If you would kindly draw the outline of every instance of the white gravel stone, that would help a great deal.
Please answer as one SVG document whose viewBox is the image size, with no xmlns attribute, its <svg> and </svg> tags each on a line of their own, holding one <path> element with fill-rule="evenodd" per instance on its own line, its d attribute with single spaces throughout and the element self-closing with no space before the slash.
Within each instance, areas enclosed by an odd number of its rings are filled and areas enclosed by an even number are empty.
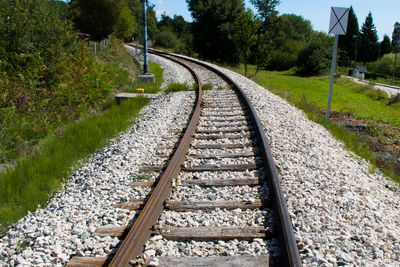
<svg viewBox="0 0 400 267">
<path fill-rule="evenodd" d="M 400 254 L 395 245 L 400 239 L 400 202 L 398 186 L 378 172 L 371 173 L 372 165 L 345 149 L 343 143 L 339 142 L 323 127 L 308 120 L 304 113 L 246 78 L 223 68 L 213 65 L 234 79 L 243 89 L 254 105 L 263 125 L 282 179 L 282 184 L 296 235 L 299 242 L 301 256 L 306 266 L 319 266 L 321 257 L 331 264 L 350 264 L 358 266 L 381 266 L 385 264 L 398 265 Z M 322 242 L 317 241 L 323 238 Z"/>
<path fill-rule="evenodd" d="M 400 261 L 400 201 L 398 187 L 379 172 L 371 173 L 371 165 L 346 150 L 344 145 L 333 138 L 330 133 L 321 126 L 308 120 L 304 113 L 289 104 L 284 100 L 245 78 L 228 70 L 215 66 L 233 78 L 244 90 L 254 105 L 266 132 L 280 176 L 303 262 L 307 266 L 334 266 L 346 264 L 358 266 L 398 266 Z M 148 189 L 132 188 L 128 185 L 138 173 L 139 166 L 153 160 L 152 154 L 173 125 L 177 116 L 183 119 L 188 115 L 180 111 L 186 101 L 193 101 L 193 93 L 178 93 L 165 96 L 143 109 L 144 116 L 130 129 L 111 142 L 107 147 L 91 157 L 88 163 L 75 172 L 60 192 L 49 201 L 48 206 L 24 217 L 0 241 L 0 266 L 35 266 L 40 265 L 63 266 L 70 256 L 78 252 L 87 256 L 112 248 L 119 240 L 94 237 L 92 233 L 93 229 L 106 224 L 125 225 L 134 213 L 112 207 L 113 203 L 146 197 Z M 251 254 L 263 254 L 267 251 L 275 253 L 274 245 L 264 240 L 249 242 L 235 240 L 223 243 L 203 242 L 182 243 L 165 240 L 157 234 L 148 242 L 146 250 L 155 250 L 157 256 L 179 256 L 196 255 L 201 256 Z M 207 173 L 182 175 L 181 179 L 191 179 L 195 177 L 209 179 L 237 178 L 236 172 L 225 172 L 217 175 Z M 177 190 L 174 194 L 175 199 L 188 199 L 185 194 L 196 200 L 196 191 L 185 187 L 186 192 Z M 229 192 L 217 197 L 222 199 L 226 197 L 235 199 L 234 195 L 246 194 L 250 199 L 258 196 L 249 188 L 248 193 L 238 189 L 236 193 Z M 165 68 L 175 68 L 175 76 L 183 72 L 175 64 L 163 62 Z M 225 87 L 224 82 L 215 77 L 213 83 L 215 87 Z M 188 76 L 184 74 L 177 81 L 190 83 Z M 172 248 L 168 250 L 159 249 L 166 247 Z M 100 242 L 103 246 L 97 247 Z"/>
<path fill-rule="evenodd" d="M 106 225 L 127 225 L 136 212 L 113 208 L 114 204 L 130 200 L 144 199 L 150 192 L 149 188 L 133 187 L 128 185 L 139 173 L 139 167 L 149 163 L 155 164 L 157 159 L 154 155 L 157 147 L 163 143 L 164 138 L 171 135 L 170 131 L 178 124 L 183 125 L 187 121 L 195 95 L 194 92 L 181 92 L 163 96 L 155 100 L 149 105 L 142 109 L 142 116 L 136 120 L 136 124 L 113 140 L 104 148 L 92 156 L 87 163 L 73 173 L 69 180 L 57 194 L 49 200 L 46 208 L 39 209 L 34 213 L 29 213 L 10 229 L 6 235 L 0 239 L 0 266 L 64 266 L 69 260 L 71 255 L 90 256 L 103 256 L 110 252 L 119 242 L 118 238 L 102 237 L 97 236 L 93 233 L 98 227 Z M 165 70 L 174 69 L 164 74 L 166 80 L 171 81 L 173 77 L 166 76 L 182 73 L 182 69 L 175 63 L 159 60 Z M 175 82 L 191 82 L 183 73 Z"/>
</svg>

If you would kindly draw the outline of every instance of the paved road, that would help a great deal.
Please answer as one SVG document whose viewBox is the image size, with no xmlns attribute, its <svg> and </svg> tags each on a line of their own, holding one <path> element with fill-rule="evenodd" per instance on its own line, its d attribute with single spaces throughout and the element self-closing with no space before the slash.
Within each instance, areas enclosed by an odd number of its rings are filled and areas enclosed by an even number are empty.
<svg viewBox="0 0 400 267">
<path fill-rule="evenodd" d="M 360 80 L 356 78 L 349 76 L 342 76 L 345 78 L 350 79 L 357 83 L 366 85 L 370 84 L 374 84 L 373 88 L 384 91 L 389 95 L 389 97 L 396 95 L 400 93 L 400 87 L 396 86 L 388 85 L 377 83 L 372 83 L 368 81 Z"/>
</svg>

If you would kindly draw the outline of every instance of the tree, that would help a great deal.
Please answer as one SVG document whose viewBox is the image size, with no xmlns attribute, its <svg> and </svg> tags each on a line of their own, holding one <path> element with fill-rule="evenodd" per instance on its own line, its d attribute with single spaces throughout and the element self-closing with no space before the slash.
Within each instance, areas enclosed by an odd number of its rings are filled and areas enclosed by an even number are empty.
<svg viewBox="0 0 400 267">
<path fill-rule="evenodd" d="M 127 0 L 128 6 L 131 11 L 132 12 L 135 23 L 135 28 L 133 34 L 134 38 L 139 41 L 143 40 L 143 31 L 142 33 L 143 25 L 143 17 L 142 12 L 143 14 L 141 0 Z M 152 5 L 147 2 L 147 13 L 146 11 L 147 18 L 147 22 L 148 38 L 150 39 L 154 39 L 158 32 L 157 25 L 156 13 L 154 9 L 154 5 Z"/>
<path fill-rule="evenodd" d="M 243 0 L 215 0 L 211 1 L 207 0 L 186 0 L 193 19 L 192 29 L 195 49 L 202 58 L 233 65 L 239 63 L 239 51 L 231 38 L 233 31 L 232 25 L 235 19 L 244 9 L 244 4 Z"/>
<path fill-rule="evenodd" d="M 298 54 L 303 47 L 307 44 L 313 32 L 311 22 L 298 15 L 290 14 L 282 14 L 278 19 L 276 24 L 274 49 L 271 52 L 271 58 L 266 68 L 273 70 L 286 70 L 294 67 Z"/>
<path fill-rule="evenodd" d="M 373 22 L 372 14 L 373 13 L 369 12 L 368 16 L 367 16 L 363 25 L 362 25 L 360 37 L 361 37 L 360 49 L 359 57 L 361 61 L 365 62 L 369 62 L 374 61 L 378 59 L 379 51 L 379 46 L 377 32 L 376 28 Z"/>
<path fill-rule="evenodd" d="M 254 51 L 253 56 L 254 57 L 256 66 L 257 66 L 256 73 L 260 70 L 261 67 L 266 67 L 271 57 L 271 52 L 274 46 L 275 35 L 274 32 L 275 24 L 277 20 L 278 11 L 276 10 L 276 6 L 281 2 L 278 0 L 251 0 L 251 3 L 257 8 L 260 18 L 262 25 L 258 31 L 257 42 L 253 50 Z"/>
<path fill-rule="evenodd" d="M 383 41 L 380 44 L 380 57 L 384 56 L 386 54 L 391 53 L 393 49 L 391 43 L 391 41 L 388 35 L 385 34 L 384 37 Z"/>
<path fill-rule="evenodd" d="M 277 12 L 276 7 L 280 2 L 280 0 L 251 0 L 251 2 L 257 9 L 260 16 L 262 20 L 263 27 L 265 31 L 272 25 L 276 22 L 277 14 L 278 16 L 278 10 Z"/>
<path fill-rule="evenodd" d="M 303 49 L 299 52 L 298 58 L 296 62 L 297 70 L 297 74 L 305 76 L 319 75 L 323 74 L 328 73 L 331 61 L 332 49 L 332 38 L 321 32 L 319 33 L 315 33 L 308 45 Z"/>
<path fill-rule="evenodd" d="M 355 58 L 356 49 L 358 49 L 359 41 L 359 26 L 357 17 L 352 6 L 351 5 L 349 12 L 348 23 L 346 35 L 340 36 L 339 41 L 339 49 L 346 52 L 348 57 L 351 59 L 355 59 Z"/>
<path fill-rule="evenodd" d="M 248 10 L 242 12 L 236 19 L 233 25 L 234 32 L 233 37 L 234 42 L 239 49 L 240 57 L 245 67 L 245 76 L 247 76 L 247 67 L 250 60 L 251 54 L 251 48 L 256 44 L 257 40 L 257 34 L 260 27 L 261 26 L 260 21 L 257 17 L 252 11 L 251 9 L 246 9 Z"/>
<path fill-rule="evenodd" d="M 76 25 L 80 31 L 91 35 L 94 40 L 101 40 L 113 33 L 117 34 L 120 37 L 129 37 L 133 32 L 135 23 L 131 12 L 128 6 L 128 2 L 125 0 L 76 0 L 72 1 L 75 12 L 75 21 Z"/>
<path fill-rule="evenodd" d="M 11 76 L 15 75 L 21 77 L 25 80 L 30 80 L 34 85 L 39 84 L 45 87 L 57 82 L 59 78 L 64 58 L 70 53 L 75 51 L 76 47 L 76 36 L 73 32 L 72 23 L 63 18 L 54 2 L 47 0 L 10 0 L 10 1 L 0 1 L 0 72 L 2 71 L 1 67 Z"/>
</svg>

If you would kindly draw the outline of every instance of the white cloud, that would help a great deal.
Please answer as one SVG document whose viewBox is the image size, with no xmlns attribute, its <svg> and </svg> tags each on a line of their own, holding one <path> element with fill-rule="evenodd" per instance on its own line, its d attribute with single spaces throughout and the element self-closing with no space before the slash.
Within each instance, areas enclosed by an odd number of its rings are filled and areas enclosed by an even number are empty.
<svg viewBox="0 0 400 267">
<path fill-rule="evenodd" d="M 157 3 L 158 7 L 159 6 L 163 5 L 163 0 L 158 0 Z"/>
</svg>

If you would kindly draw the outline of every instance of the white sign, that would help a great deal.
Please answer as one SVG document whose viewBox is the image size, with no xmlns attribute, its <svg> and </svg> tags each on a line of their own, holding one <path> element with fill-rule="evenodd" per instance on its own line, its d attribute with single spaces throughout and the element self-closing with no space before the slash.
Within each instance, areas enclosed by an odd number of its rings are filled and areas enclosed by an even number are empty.
<svg viewBox="0 0 400 267">
<path fill-rule="evenodd" d="M 329 29 L 329 34 L 340 35 L 345 35 L 347 31 L 348 18 L 349 14 L 349 8 L 332 7 L 331 9 L 331 13 Z"/>
</svg>

